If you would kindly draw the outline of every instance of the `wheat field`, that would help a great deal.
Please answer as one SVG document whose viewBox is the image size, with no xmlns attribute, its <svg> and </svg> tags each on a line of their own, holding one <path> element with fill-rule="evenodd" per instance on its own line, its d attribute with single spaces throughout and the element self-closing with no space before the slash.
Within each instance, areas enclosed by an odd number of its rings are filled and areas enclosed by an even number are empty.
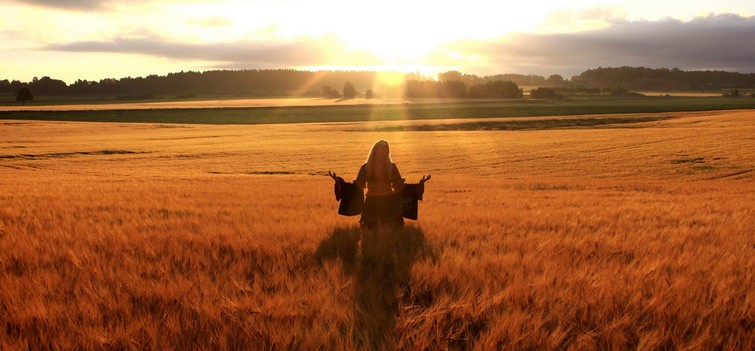
<svg viewBox="0 0 755 351">
<path fill-rule="evenodd" d="M 222 99 L 183 100 L 171 101 L 121 102 L 105 102 L 99 101 L 58 104 L 54 101 L 33 105 L 0 105 L 0 112 L 7 111 L 95 111 L 118 110 L 142 110 L 165 109 L 208 109 L 231 108 L 266 107 L 318 106 L 380 105 L 385 104 L 404 104 L 409 102 L 403 99 L 395 99 L 389 98 L 381 99 L 377 98 L 371 99 L 360 98 L 344 99 L 338 99 L 314 97 L 305 97 L 295 98 L 288 97 L 284 98 L 244 98 Z"/>
<path fill-rule="evenodd" d="M 382 122 L 223 126 L 197 125 L 0 121 L 0 350 L 160 350 L 497 350 L 501 349 L 584 350 L 752 350 L 755 340 L 755 110 L 666 114 L 667 119 L 618 126 L 514 131 L 374 131 L 380 128 L 409 122 Z M 423 174 L 431 174 L 418 219 L 399 230 L 361 231 L 355 217 L 339 217 L 328 169 L 352 180 L 374 140 L 389 140 L 392 156 L 407 181 L 416 183 Z"/>
</svg>

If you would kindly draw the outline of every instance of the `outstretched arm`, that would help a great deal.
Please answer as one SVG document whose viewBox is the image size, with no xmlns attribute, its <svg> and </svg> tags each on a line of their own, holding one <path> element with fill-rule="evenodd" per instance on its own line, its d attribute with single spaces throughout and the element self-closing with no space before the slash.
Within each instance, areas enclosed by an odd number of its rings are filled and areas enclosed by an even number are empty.
<svg viewBox="0 0 755 351">
<path fill-rule="evenodd" d="M 344 179 L 342 177 L 336 176 L 338 175 L 334 172 L 328 171 L 328 175 L 334 180 L 336 187 L 341 186 L 339 185 L 344 184 L 346 183 Z"/>
<path fill-rule="evenodd" d="M 342 197 L 342 186 L 345 182 L 342 178 L 337 176 L 335 172 L 328 171 L 328 175 L 334 180 L 334 193 L 337 201 L 340 201 Z"/>
<path fill-rule="evenodd" d="M 338 178 L 335 172 L 328 171 L 328 175 L 335 181 L 337 182 L 338 180 Z"/>
</svg>

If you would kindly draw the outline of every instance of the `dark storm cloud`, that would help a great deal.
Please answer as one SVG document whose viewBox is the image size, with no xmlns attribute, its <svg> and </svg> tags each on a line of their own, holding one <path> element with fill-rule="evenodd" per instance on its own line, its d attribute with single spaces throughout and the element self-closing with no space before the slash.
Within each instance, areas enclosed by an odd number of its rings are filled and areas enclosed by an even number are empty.
<svg viewBox="0 0 755 351">
<path fill-rule="evenodd" d="M 230 43 L 204 43 L 200 44 L 182 43 L 151 39 L 117 39 L 110 41 L 87 41 L 56 45 L 49 45 L 43 49 L 56 51 L 119 53 L 126 54 L 140 54 L 182 60 L 203 60 L 235 65 L 253 64 L 267 67 L 272 66 L 283 68 L 289 66 L 323 65 L 332 63 L 334 59 L 350 55 L 357 60 L 375 64 L 375 58 L 363 53 L 346 51 L 341 42 L 331 37 L 316 39 L 303 38 L 295 41 L 281 42 L 270 41 L 262 42 L 247 41 Z"/>
<path fill-rule="evenodd" d="M 527 34 L 515 34 L 489 41 L 461 41 L 450 44 L 445 48 L 455 51 L 489 57 L 493 64 L 516 68 L 520 72 L 543 74 L 550 72 L 566 72 L 573 74 L 600 66 L 641 66 L 663 68 L 677 68 L 689 70 L 727 70 L 745 72 L 755 72 L 755 16 L 747 18 L 735 15 L 715 15 L 684 22 L 670 19 L 652 22 L 617 22 L 605 29 L 578 33 L 541 35 Z"/>
</svg>

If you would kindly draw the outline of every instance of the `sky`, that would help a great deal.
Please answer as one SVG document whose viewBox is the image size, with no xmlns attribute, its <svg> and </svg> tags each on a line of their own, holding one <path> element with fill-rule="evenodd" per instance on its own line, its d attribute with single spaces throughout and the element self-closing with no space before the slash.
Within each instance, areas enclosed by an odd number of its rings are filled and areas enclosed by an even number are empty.
<svg viewBox="0 0 755 351">
<path fill-rule="evenodd" d="M 755 74 L 755 1 L 729 0 L 704 1 L 688 0 L 655 1 L 637 0 L 611 1 L 579 0 L 498 1 L 482 0 L 449 1 L 401 0 L 364 1 L 316 0 L 0 0 L 0 79 L 31 81 L 33 77 L 47 76 L 71 83 L 78 79 L 94 80 L 142 76 L 192 70 L 292 68 L 299 69 L 389 70 L 421 73 L 431 77 L 451 69 L 480 76 L 507 73 L 549 75 L 558 74 L 567 79 L 588 69 L 600 67 L 637 66 L 691 70 L 723 70 Z"/>
</svg>

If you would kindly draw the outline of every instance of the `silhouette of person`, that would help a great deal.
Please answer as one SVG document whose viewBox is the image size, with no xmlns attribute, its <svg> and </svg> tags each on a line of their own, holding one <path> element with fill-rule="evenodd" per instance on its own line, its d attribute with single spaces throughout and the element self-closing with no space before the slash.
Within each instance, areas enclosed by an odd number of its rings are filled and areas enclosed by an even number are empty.
<svg viewBox="0 0 755 351">
<path fill-rule="evenodd" d="M 366 162 L 360 168 L 355 183 L 362 188 L 367 188 L 364 206 L 360 221 L 360 226 L 372 228 L 378 225 L 386 225 L 403 226 L 404 222 L 402 215 L 402 204 L 398 193 L 405 182 L 396 166 L 392 161 L 388 141 L 380 140 L 373 145 Z"/>
<path fill-rule="evenodd" d="M 360 211 L 342 211 L 339 207 L 339 214 L 348 215 L 361 213 L 360 226 L 370 229 L 380 226 L 404 226 L 404 217 L 416 220 L 416 200 L 421 198 L 421 194 L 424 190 L 424 183 L 432 177 L 424 175 L 418 184 L 406 185 L 397 167 L 390 157 L 390 148 L 388 142 L 384 140 L 379 140 L 373 146 L 366 161 L 360 168 L 356 180 L 351 184 L 347 184 L 343 179 L 332 172 L 327 173 L 335 180 L 336 198 L 339 199 L 347 193 L 353 194 L 353 191 L 345 191 L 349 185 L 360 190 L 367 188 L 367 192 L 362 206 L 352 206 Z M 413 197 L 414 201 L 413 214 L 408 216 L 401 195 L 410 188 L 415 192 Z M 356 192 L 360 202 L 362 191 Z M 358 201 L 349 201 L 353 204 Z"/>
</svg>

